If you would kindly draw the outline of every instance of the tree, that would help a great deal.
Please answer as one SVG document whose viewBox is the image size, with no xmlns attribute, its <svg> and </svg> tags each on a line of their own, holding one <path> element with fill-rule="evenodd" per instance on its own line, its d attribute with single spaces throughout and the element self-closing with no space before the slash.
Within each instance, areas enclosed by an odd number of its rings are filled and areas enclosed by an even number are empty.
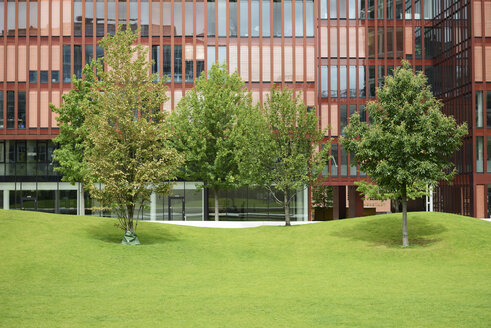
<svg viewBox="0 0 491 328">
<path fill-rule="evenodd" d="M 213 193 L 215 204 L 215 221 L 219 220 L 218 192 L 223 189 L 235 188 L 241 185 L 241 180 L 235 155 L 238 145 L 237 140 L 233 132 L 237 125 L 240 112 L 247 111 L 253 106 L 251 96 L 237 72 L 229 76 L 225 67 L 215 64 L 208 72 L 208 77 L 202 75 L 198 80 L 194 88 L 183 97 L 172 114 L 171 123 L 175 132 L 174 144 L 177 149 L 185 154 L 185 163 L 181 171 L 181 176 L 186 179 L 204 181 L 203 187 L 209 188 Z"/>
<path fill-rule="evenodd" d="M 265 188 L 271 193 L 276 202 L 283 207 L 285 214 L 285 225 L 290 226 L 290 203 L 298 191 L 316 183 L 325 165 L 325 157 L 329 147 L 319 147 L 326 133 L 318 128 L 318 121 L 314 110 L 310 112 L 299 96 L 294 96 L 292 90 L 285 88 L 274 87 L 263 106 L 262 111 L 258 109 L 249 111 L 240 121 L 240 133 L 244 139 L 241 143 L 244 147 L 240 148 L 236 154 L 238 159 L 241 173 L 250 184 L 255 184 Z"/>
<path fill-rule="evenodd" d="M 111 210 L 118 218 L 118 227 L 125 231 L 124 244 L 139 244 L 138 238 L 135 233 L 139 215 L 152 192 L 167 193 L 172 189 L 169 180 L 175 180 L 178 168 L 183 162 L 182 156 L 171 145 L 169 141 L 171 132 L 166 121 L 168 114 L 160 109 L 167 98 L 165 80 L 159 80 L 155 74 L 149 74 L 151 65 L 148 59 L 148 50 L 140 45 L 133 45 L 139 32 L 135 34 L 130 30 L 122 31 L 119 27 L 116 35 L 103 38 L 99 44 L 104 50 L 107 69 L 103 70 L 101 61 L 97 62 L 98 79 L 92 84 L 89 99 L 81 104 L 86 113 L 82 128 L 86 133 L 83 139 L 83 180 L 92 197 L 100 203 L 102 209 Z M 103 188 L 98 188 L 99 183 Z"/>
<path fill-rule="evenodd" d="M 451 157 L 461 144 L 462 137 L 467 134 L 467 124 L 457 125 L 453 117 L 447 117 L 441 111 L 442 103 L 434 97 L 427 83 L 427 79 L 422 72 L 414 74 L 409 63 L 405 60 L 402 67 L 395 70 L 394 75 L 387 77 L 383 88 L 377 90 L 378 100 L 367 103 L 367 110 L 371 119 L 370 124 L 360 122 L 358 113 L 351 117 L 349 126 L 344 129 L 345 137 L 341 139 L 341 144 L 350 152 L 355 155 L 355 162 L 360 166 L 360 170 L 366 172 L 371 180 L 358 182 L 358 190 L 373 199 L 401 199 L 403 211 L 403 246 L 409 246 L 407 230 L 407 201 L 426 194 L 426 185 L 436 186 L 439 180 L 451 182 L 456 172 L 452 167 Z"/>
<path fill-rule="evenodd" d="M 59 130 L 59 135 L 53 140 L 61 147 L 54 149 L 54 157 L 59 165 L 54 170 L 62 174 L 62 181 L 66 181 L 72 184 L 83 181 L 83 177 L 86 170 L 85 163 L 83 157 L 85 152 L 84 145 L 84 141 L 87 135 L 87 131 L 84 125 L 87 115 L 86 107 L 93 104 L 91 97 L 92 88 L 96 80 L 96 76 L 94 72 L 95 61 L 83 68 L 83 77 L 78 79 L 74 74 L 72 78 L 74 87 L 66 94 L 62 96 L 63 102 L 59 108 L 50 103 L 50 108 L 53 112 L 58 114 L 57 119 Z M 84 189 L 82 183 L 82 196 Z M 81 196 L 81 202 L 85 198 Z"/>
</svg>

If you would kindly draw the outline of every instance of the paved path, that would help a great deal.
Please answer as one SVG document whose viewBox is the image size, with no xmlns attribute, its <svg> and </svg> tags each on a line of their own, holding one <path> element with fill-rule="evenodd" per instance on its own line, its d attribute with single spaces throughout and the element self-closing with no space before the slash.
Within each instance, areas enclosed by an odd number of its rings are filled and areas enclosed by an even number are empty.
<svg viewBox="0 0 491 328">
<path fill-rule="evenodd" d="M 247 228 L 263 226 L 280 226 L 286 224 L 282 221 L 217 221 L 155 221 L 145 221 L 148 222 L 156 222 L 160 223 L 182 225 L 199 227 L 216 228 Z M 306 224 L 317 223 L 320 221 L 303 221 L 301 222 L 290 222 L 294 225 L 301 225 Z"/>
<path fill-rule="evenodd" d="M 491 222 L 491 218 L 483 218 L 481 219 L 489 222 Z"/>
</svg>

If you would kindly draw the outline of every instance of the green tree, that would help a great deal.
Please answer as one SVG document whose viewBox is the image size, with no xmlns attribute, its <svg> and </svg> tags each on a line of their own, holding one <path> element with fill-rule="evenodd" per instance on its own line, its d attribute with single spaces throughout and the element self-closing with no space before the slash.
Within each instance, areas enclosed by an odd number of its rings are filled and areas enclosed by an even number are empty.
<svg viewBox="0 0 491 328">
<path fill-rule="evenodd" d="M 186 179 L 204 181 L 204 186 L 212 191 L 215 203 L 215 221 L 219 220 L 218 192 L 223 189 L 235 188 L 241 185 L 241 180 L 235 155 L 238 146 L 237 141 L 233 132 L 237 125 L 240 112 L 247 111 L 252 107 L 252 99 L 237 71 L 229 76 L 225 67 L 215 64 L 208 72 L 208 77 L 202 75 L 198 80 L 194 88 L 186 93 L 177 106 L 171 117 L 171 123 L 175 132 L 174 145 L 181 152 L 185 154 L 185 163 L 181 171 L 181 176 Z"/>
<path fill-rule="evenodd" d="M 358 190 L 373 199 L 401 199 L 403 212 L 403 246 L 409 246 L 407 227 L 407 201 L 426 194 L 426 185 L 436 186 L 439 181 L 451 181 L 456 172 L 451 161 L 452 156 L 461 144 L 462 137 L 467 134 L 467 124 L 457 125 L 453 117 L 447 117 L 441 111 L 442 103 L 434 97 L 427 83 L 427 79 L 422 72 L 414 74 L 409 62 L 404 61 L 402 67 L 395 70 L 394 75 L 386 77 L 384 87 L 377 90 L 377 101 L 367 103 L 367 110 L 371 120 L 370 124 L 360 121 L 357 113 L 351 117 L 349 126 L 344 129 L 345 137 L 341 139 L 341 144 L 350 152 L 355 155 L 356 164 L 360 165 L 360 170 L 368 174 L 371 180 L 358 182 Z"/>
<path fill-rule="evenodd" d="M 315 184 L 325 165 L 326 154 L 328 147 L 320 147 L 325 133 L 319 129 L 315 111 L 309 111 L 300 96 L 294 96 L 292 89 L 274 87 L 263 106 L 261 110 L 257 109 L 247 112 L 240 121 L 240 133 L 244 139 L 240 144 L 244 146 L 239 148 L 236 154 L 238 159 L 241 173 L 248 183 L 264 187 L 271 193 L 276 202 L 283 207 L 285 215 L 285 225 L 290 226 L 290 203 L 298 191 Z"/>
<path fill-rule="evenodd" d="M 130 30 L 122 31 L 119 27 L 116 35 L 104 37 L 99 44 L 104 49 L 106 70 L 102 66 L 102 60 L 92 65 L 97 68 L 98 78 L 88 81 L 85 87 L 91 91 L 80 96 L 84 100 L 74 103 L 81 107 L 81 114 L 84 118 L 80 128 L 83 133 L 79 136 L 82 143 L 81 169 L 77 177 L 83 180 L 92 197 L 99 202 L 101 209 L 110 210 L 118 217 L 118 227 L 126 232 L 122 243 L 139 244 L 138 238 L 135 233 L 139 216 L 152 192 L 169 193 L 171 186 L 170 181 L 175 179 L 179 167 L 183 162 L 183 158 L 171 145 L 169 140 L 171 132 L 168 127 L 167 112 L 160 109 L 167 99 L 165 95 L 165 80 L 161 80 L 154 74 L 149 74 L 152 65 L 148 60 L 148 50 L 140 45 L 134 45 L 139 32 L 135 34 Z M 66 148 L 67 155 L 75 151 L 71 148 Z"/>
<path fill-rule="evenodd" d="M 59 108 L 50 103 L 50 108 L 53 112 L 59 114 L 56 118 L 59 129 L 59 134 L 53 141 L 57 143 L 60 147 L 54 150 L 54 157 L 59 165 L 55 167 L 55 170 L 62 174 L 62 181 L 66 181 L 72 184 L 78 182 L 82 183 L 84 174 L 86 170 L 83 159 L 85 151 L 83 142 L 88 134 L 84 124 L 87 114 L 86 107 L 93 104 L 91 96 L 92 88 L 96 80 L 94 71 L 95 61 L 83 68 L 83 77 L 79 79 L 73 74 L 72 80 L 74 87 L 66 94 L 62 96 L 63 102 Z M 82 203 L 85 197 L 81 197 Z M 82 195 L 84 189 L 82 186 Z M 84 203 L 81 207 L 84 208 Z"/>
</svg>

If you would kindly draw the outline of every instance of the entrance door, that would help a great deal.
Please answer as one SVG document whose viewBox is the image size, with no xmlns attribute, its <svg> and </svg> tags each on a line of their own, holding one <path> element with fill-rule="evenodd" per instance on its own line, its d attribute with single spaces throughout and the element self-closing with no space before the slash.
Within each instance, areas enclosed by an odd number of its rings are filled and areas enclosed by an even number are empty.
<svg viewBox="0 0 491 328">
<path fill-rule="evenodd" d="M 184 197 L 180 196 L 169 196 L 168 199 L 168 206 L 169 220 L 185 221 L 184 201 Z"/>
<path fill-rule="evenodd" d="M 36 211 L 37 211 L 37 198 L 35 197 L 28 196 L 26 197 L 22 197 L 21 200 L 21 210 Z"/>
</svg>

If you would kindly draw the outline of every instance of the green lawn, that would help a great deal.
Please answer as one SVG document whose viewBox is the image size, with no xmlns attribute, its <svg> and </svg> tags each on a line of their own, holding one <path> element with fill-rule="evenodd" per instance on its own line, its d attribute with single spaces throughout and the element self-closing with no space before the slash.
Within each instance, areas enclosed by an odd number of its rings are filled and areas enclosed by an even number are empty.
<svg viewBox="0 0 491 328">
<path fill-rule="evenodd" d="M 491 320 L 491 223 L 449 214 L 411 213 L 408 220 L 411 248 L 401 249 L 401 215 L 386 215 L 292 227 L 266 227 L 247 229 L 213 229 L 176 226 L 144 222 L 139 227 L 140 246 L 124 246 L 119 243 L 123 234 L 114 227 L 113 219 L 56 215 L 31 212 L 0 211 L 0 327 L 307 327 L 489 327 Z"/>
</svg>

